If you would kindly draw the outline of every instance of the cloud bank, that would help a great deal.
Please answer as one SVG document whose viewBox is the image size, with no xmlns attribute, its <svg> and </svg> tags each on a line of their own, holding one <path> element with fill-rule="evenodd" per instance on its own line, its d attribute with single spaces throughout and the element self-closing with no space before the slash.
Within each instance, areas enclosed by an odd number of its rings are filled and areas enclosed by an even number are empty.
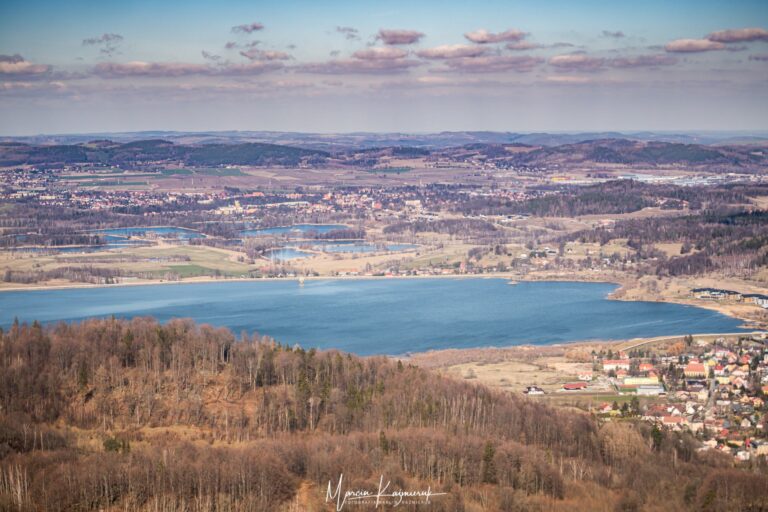
<svg viewBox="0 0 768 512">
<path fill-rule="evenodd" d="M 416 43 L 422 39 L 425 35 L 424 33 L 413 30 L 389 29 L 380 29 L 376 37 L 376 40 L 380 40 L 387 45 L 407 45 Z"/>
<path fill-rule="evenodd" d="M 676 53 L 696 53 L 721 50 L 725 49 L 725 45 L 723 43 L 706 39 L 679 39 L 667 43 L 664 48 L 667 52 Z"/>
<path fill-rule="evenodd" d="M 479 44 L 484 44 L 504 42 L 514 42 L 523 40 L 527 35 L 527 33 L 514 29 L 509 29 L 500 33 L 491 33 L 484 29 L 478 29 L 480 30 L 464 33 L 465 38 L 472 42 Z"/>
<path fill-rule="evenodd" d="M 257 22 L 251 22 L 253 23 L 238 25 L 231 28 L 232 32 L 237 33 L 241 33 L 250 34 L 254 32 L 259 31 L 264 29 L 264 24 Z"/>
</svg>

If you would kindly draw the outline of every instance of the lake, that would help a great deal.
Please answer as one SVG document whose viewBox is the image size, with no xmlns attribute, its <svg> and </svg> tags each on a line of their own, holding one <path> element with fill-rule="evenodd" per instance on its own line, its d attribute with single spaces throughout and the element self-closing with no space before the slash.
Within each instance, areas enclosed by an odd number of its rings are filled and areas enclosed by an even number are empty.
<svg viewBox="0 0 768 512">
<path fill-rule="evenodd" d="M 359 241 L 326 241 L 313 244 L 313 249 L 320 251 L 332 253 L 369 253 L 385 251 L 392 252 L 398 252 L 416 250 L 419 246 L 415 244 L 395 243 L 391 243 L 377 244 Z"/>
<path fill-rule="evenodd" d="M 312 250 L 330 253 L 370 253 L 386 251 L 389 252 L 396 252 L 411 251 L 417 249 L 419 246 L 415 244 L 399 244 L 395 243 L 379 244 L 380 245 L 359 241 L 325 241 L 321 242 L 314 242 L 309 246 Z M 300 247 L 286 246 L 281 248 L 268 251 L 264 254 L 265 257 L 279 261 L 286 261 L 310 257 L 316 254 L 304 250 Z"/>
<path fill-rule="evenodd" d="M 269 235 L 287 235 L 292 237 L 303 236 L 313 232 L 321 234 L 333 231 L 348 229 L 348 225 L 336 224 L 296 224 L 296 225 L 257 229 L 250 229 L 241 231 L 240 235 L 244 237 L 266 236 Z"/>
<path fill-rule="evenodd" d="M 106 243 L 102 245 L 56 247 L 58 246 L 42 247 L 17 247 L 10 250 L 27 252 L 89 253 L 114 249 L 139 247 L 152 245 L 152 243 L 140 240 L 136 240 L 128 237 L 144 237 L 150 234 L 164 238 L 176 238 L 180 240 L 187 240 L 195 238 L 205 238 L 204 234 L 186 228 L 172 227 L 135 227 L 131 228 L 114 228 L 93 230 L 88 233 L 101 235 Z"/>
<path fill-rule="evenodd" d="M 287 247 L 279 249 L 271 250 L 264 253 L 265 258 L 273 259 L 276 261 L 287 261 L 295 259 L 299 259 L 309 257 L 314 254 L 291 247 Z"/>
<path fill-rule="evenodd" d="M 0 293 L 0 325 L 7 327 L 17 315 L 21 321 L 53 322 L 114 315 L 120 317 L 153 316 L 164 322 L 175 317 L 190 317 L 199 322 L 228 327 L 237 335 L 242 331 L 268 334 L 283 343 L 300 343 L 303 347 L 336 348 L 362 355 L 377 354 L 395 355 L 432 349 L 541 344 L 596 339 L 604 340 L 691 333 L 740 332 L 740 321 L 706 309 L 667 303 L 611 301 L 606 297 L 616 286 L 611 284 L 564 282 L 526 282 L 511 286 L 505 279 L 454 278 L 429 279 L 309 280 L 301 287 L 297 281 L 229 282 L 26 291 Z"/>
<path fill-rule="evenodd" d="M 175 237 L 181 239 L 204 238 L 206 235 L 190 229 L 177 227 L 164 226 L 162 227 L 145 227 L 117 228 L 94 230 L 90 233 L 106 235 L 107 240 L 118 238 L 133 237 L 137 236 L 142 237 L 151 234 L 161 237 Z"/>
</svg>

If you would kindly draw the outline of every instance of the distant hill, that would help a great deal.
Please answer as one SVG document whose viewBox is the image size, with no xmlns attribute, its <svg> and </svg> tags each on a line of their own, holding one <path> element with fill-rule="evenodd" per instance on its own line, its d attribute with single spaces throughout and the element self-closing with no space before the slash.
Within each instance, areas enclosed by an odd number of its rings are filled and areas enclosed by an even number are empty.
<svg viewBox="0 0 768 512">
<path fill-rule="evenodd" d="M 555 146 L 516 144 L 468 144 L 460 147 L 444 149 L 438 154 L 446 158 L 462 161 L 477 159 L 486 161 L 505 162 L 511 165 L 552 167 L 557 166 L 605 164 L 626 164 L 710 166 L 720 166 L 731 168 L 766 165 L 766 152 L 751 146 L 712 146 L 666 142 L 648 142 L 625 139 L 599 139 Z"/>
<path fill-rule="evenodd" d="M 89 163 L 103 165 L 130 165 L 150 163 L 178 162 L 189 165 L 279 165 L 294 166 L 300 164 L 304 158 L 322 161 L 330 155 L 326 152 L 273 144 L 259 143 L 192 145 L 178 145 L 166 140 L 158 139 L 151 139 L 121 143 L 116 143 L 106 140 L 93 141 L 74 145 L 32 145 L 13 142 L 0 143 L 0 166 L 28 165 L 47 166 L 82 164 Z"/>
<path fill-rule="evenodd" d="M 607 164 L 634 165 L 685 165 L 693 167 L 710 167 L 716 170 L 745 170 L 751 172 L 765 168 L 768 146 L 687 144 L 676 142 L 643 141 L 619 138 L 589 140 L 553 146 L 529 144 L 513 141 L 487 143 L 473 140 L 475 136 L 486 136 L 486 132 L 466 132 L 462 137 L 455 133 L 447 134 L 445 140 L 462 141 L 458 145 L 446 147 L 423 146 L 424 140 L 400 138 L 384 145 L 368 146 L 369 140 L 359 139 L 356 147 L 329 150 L 259 142 L 245 142 L 233 144 L 179 144 L 162 138 L 146 139 L 121 143 L 103 139 L 64 145 L 36 145 L 18 142 L 0 142 L 0 166 L 31 165 L 42 167 L 82 164 L 127 167 L 170 164 L 196 166 L 245 165 L 261 166 L 297 166 L 303 164 L 321 167 L 332 161 L 358 167 L 372 167 L 385 158 L 411 158 L 432 157 L 457 162 L 482 161 L 504 166 L 568 167 Z M 512 137 L 498 135 L 501 140 Z"/>
<path fill-rule="evenodd" d="M 481 131 L 448 131 L 436 133 L 410 133 L 402 132 L 382 133 L 360 132 L 325 134 L 297 132 L 259 131 L 222 131 L 200 132 L 164 131 L 46 135 L 15 137 L 0 137 L 0 141 L 21 142 L 37 145 L 78 145 L 98 139 L 114 141 L 121 143 L 151 139 L 161 139 L 182 145 L 264 143 L 325 150 L 337 150 L 400 146 L 427 148 L 447 148 L 476 143 L 489 144 L 501 144 L 518 143 L 536 146 L 556 146 L 593 140 L 614 139 L 709 145 L 759 145 L 768 143 L 768 132 L 686 132 L 676 133 L 607 131 L 603 132 L 559 133 L 540 132 L 536 133 Z"/>
<path fill-rule="evenodd" d="M 692 165 L 703 164 L 750 164 L 764 161 L 765 156 L 753 153 L 747 147 L 712 147 L 695 144 L 688 144 L 664 142 L 644 142 L 621 139 L 587 141 L 553 147 L 546 147 L 520 154 L 518 160 L 529 163 L 579 163 L 586 162 L 628 164 L 688 164 Z"/>
</svg>

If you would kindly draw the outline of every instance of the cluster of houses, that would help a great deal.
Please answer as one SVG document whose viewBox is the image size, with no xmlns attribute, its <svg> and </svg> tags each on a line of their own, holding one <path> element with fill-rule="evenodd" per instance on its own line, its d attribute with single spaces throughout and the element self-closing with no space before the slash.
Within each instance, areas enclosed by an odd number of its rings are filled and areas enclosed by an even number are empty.
<svg viewBox="0 0 768 512">
<path fill-rule="evenodd" d="M 607 359 L 602 361 L 602 368 L 619 394 L 634 394 L 644 396 L 658 396 L 666 394 L 666 389 L 660 380 L 658 371 L 655 365 L 649 362 L 638 362 L 626 357 L 626 354 L 620 353 L 619 355 L 624 357 L 617 359 Z"/>
<path fill-rule="evenodd" d="M 686 350 L 677 355 L 648 353 L 641 357 L 620 352 L 617 358 L 608 359 L 596 356 L 596 364 L 613 384 L 619 395 L 648 396 L 647 405 L 636 412 L 643 420 L 654 423 L 660 428 L 677 431 L 688 430 L 702 440 L 702 450 L 714 449 L 733 455 L 737 460 L 746 461 L 756 456 L 768 455 L 768 348 L 764 340 L 718 340 L 713 344 L 691 340 Z M 602 416 L 607 417 L 626 414 L 614 404 L 603 404 L 596 412 Z"/>
<path fill-rule="evenodd" d="M 751 303 L 768 310 L 768 295 L 755 293 L 746 294 L 731 290 L 714 288 L 694 288 L 691 292 L 694 297 L 699 299 L 738 302 Z"/>
</svg>

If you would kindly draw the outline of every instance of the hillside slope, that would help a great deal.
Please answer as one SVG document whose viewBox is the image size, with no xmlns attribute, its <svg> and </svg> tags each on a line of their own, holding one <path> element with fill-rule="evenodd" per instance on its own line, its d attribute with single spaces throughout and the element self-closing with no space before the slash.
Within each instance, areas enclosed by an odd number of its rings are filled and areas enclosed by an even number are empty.
<svg viewBox="0 0 768 512">
<path fill-rule="evenodd" d="M 446 493 L 431 498 L 429 510 L 764 510 L 768 503 L 768 476 L 734 469 L 728 459 L 695 451 L 696 441 L 685 435 L 652 433 L 649 427 L 631 422 L 600 425 L 588 414 L 561 410 L 381 358 L 363 359 L 334 351 L 318 352 L 282 346 L 267 338 L 236 338 L 229 331 L 178 320 L 161 325 L 149 318 L 128 321 L 100 320 L 50 327 L 14 325 L 0 337 L 0 508 L 10 510 L 333 510 L 335 503 L 326 503 L 326 489 L 344 475 L 344 489 L 376 489 L 382 476 L 396 489 Z M 424 510 L 424 505 L 402 504 L 403 510 Z"/>
</svg>

